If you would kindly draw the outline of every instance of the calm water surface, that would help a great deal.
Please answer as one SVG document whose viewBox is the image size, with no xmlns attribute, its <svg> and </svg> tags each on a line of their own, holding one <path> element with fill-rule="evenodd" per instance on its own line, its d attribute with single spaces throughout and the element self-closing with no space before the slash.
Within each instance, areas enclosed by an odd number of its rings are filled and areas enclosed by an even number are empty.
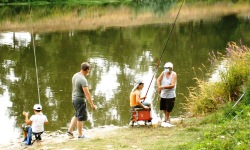
<svg viewBox="0 0 250 150">
<path fill-rule="evenodd" d="M 156 79 L 163 70 L 163 65 L 169 61 L 173 62 L 175 71 L 177 72 L 178 78 L 176 105 L 171 116 L 176 117 L 185 113 L 181 104 L 185 102 L 185 97 L 188 96 L 188 87 L 195 86 L 194 77 L 203 78 L 205 73 L 211 68 L 208 59 L 211 51 L 224 53 L 228 41 L 242 41 L 245 45 L 250 44 L 250 40 L 249 36 L 250 32 L 249 20 L 238 18 L 234 15 L 230 15 L 215 19 L 218 21 L 204 21 L 181 23 L 177 23 L 174 29 L 163 56 L 162 61 L 150 87 L 149 86 L 151 80 L 155 72 L 155 65 L 159 58 L 165 45 L 167 37 L 173 24 L 153 24 L 135 27 L 117 28 L 110 28 L 87 31 L 76 30 L 35 34 L 24 32 L 0 32 L 0 116 L 1 120 L 0 129 L 1 134 L 0 141 L 5 142 L 13 138 L 19 137 L 21 133 L 20 125 L 25 121 L 21 111 L 28 111 L 32 114 L 32 108 L 34 104 L 39 102 L 36 73 L 34 51 L 32 40 L 34 37 L 38 72 L 39 90 L 44 114 L 46 114 L 50 123 L 44 129 L 48 131 L 65 130 L 74 112 L 71 101 L 71 79 L 74 73 L 80 71 L 80 64 L 84 61 L 90 62 L 92 66 L 91 72 L 87 77 L 91 94 L 98 109 L 93 112 L 88 105 L 89 119 L 85 124 L 86 129 L 106 125 L 114 125 L 121 126 L 128 125 L 130 117 L 129 94 L 133 87 L 134 77 L 141 77 L 145 82 L 143 94 L 149 89 L 146 101 L 152 102 L 152 107 L 153 117 L 163 118 L 163 114 L 159 111 L 159 104 L 157 97 Z"/>
</svg>

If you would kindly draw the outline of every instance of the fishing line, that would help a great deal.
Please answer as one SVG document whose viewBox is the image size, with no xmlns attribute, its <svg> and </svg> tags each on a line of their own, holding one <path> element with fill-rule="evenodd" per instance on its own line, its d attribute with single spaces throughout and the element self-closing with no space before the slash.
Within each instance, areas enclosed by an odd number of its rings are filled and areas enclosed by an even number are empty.
<svg viewBox="0 0 250 150">
<path fill-rule="evenodd" d="M 31 33 L 32 41 L 33 50 L 34 58 L 35 65 L 36 75 L 37 89 L 37 90 L 39 102 L 39 104 L 41 104 L 40 101 L 40 94 L 39 85 L 39 81 L 38 78 L 39 80 L 38 73 L 37 65 L 36 54 L 36 50 L 35 43 L 34 39 L 35 41 L 34 37 L 35 39 L 34 34 L 33 27 L 32 14 L 31 16 L 32 12 L 32 10 L 30 7 L 30 20 L 32 28 L 31 27 L 32 31 Z"/>
<path fill-rule="evenodd" d="M 245 94 L 245 92 L 243 92 L 243 93 L 240 97 L 232 107 L 231 109 L 233 109 L 240 101 L 243 97 Z M 225 118 L 227 118 L 230 114 L 232 111 L 233 110 L 230 110 L 230 111 Z M 232 119 L 233 120 L 237 115 Z M 243 110 L 242 109 L 242 111 L 243 111 Z M 241 112 L 240 111 L 240 113 L 241 113 Z"/>
<path fill-rule="evenodd" d="M 164 48 L 160 56 L 160 58 L 157 64 L 156 65 L 155 71 L 150 82 L 149 86 L 145 95 L 145 98 L 148 92 L 152 82 L 154 78 L 156 73 L 158 70 L 158 68 L 161 62 L 162 57 L 167 47 L 167 44 L 169 40 L 172 33 L 173 29 L 174 28 L 178 17 L 181 9 L 185 0 L 183 0 L 177 14 L 173 25 L 172 26 L 172 27 L 168 35 Z"/>
</svg>

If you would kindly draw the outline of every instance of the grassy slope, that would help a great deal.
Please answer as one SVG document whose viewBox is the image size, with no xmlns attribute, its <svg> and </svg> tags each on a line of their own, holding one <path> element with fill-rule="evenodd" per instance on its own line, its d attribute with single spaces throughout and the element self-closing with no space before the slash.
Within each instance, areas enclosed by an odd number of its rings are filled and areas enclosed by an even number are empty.
<svg viewBox="0 0 250 150">
<path fill-rule="evenodd" d="M 171 128 L 164 128 L 159 126 L 155 128 L 150 126 L 131 127 L 127 128 L 126 127 L 115 130 L 111 132 L 107 135 L 102 136 L 100 132 L 100 137 L 89 139 L 84 139 L 73 141 L 69 141 L 62 144 L 51 144 L 45 146 L 51 149 L 92 149 L 96 150 L 117 149 L 131 150 L 132 149 L 161 150 L 165 149 L 170 150 L 174 150 L 205 149 L 245 149 L 249 144 L 249 138 L 250 133 L 249 129 L 250 125 L 249 119 L 244 117 L 232 120 L 231 118 L 226 119 L 222 112 L 216 113 L 204 118 L 188 118 L 184 120 L 181 124 Z M 45 149 L 42 147 L 33 147 L 29 149 Z"/>
<path fill-rule="evenodd" d="M 158 150 L 167 149 L 176 149 L 177 146 L 182 145 L 188 142 L 191 142 L 199 137 L 201 130 L 197 128 L 193 129 L 185 128 L 181 126 L 170 128 L 155 127 L 157 128 L 150 127 L 146 127 L 142 126 L 141 127 L 127 128 L 118 129 L 112 132 L 113 133 L 105 136 L 106 137 L 101 137 L 90 139 L 86 139 L 74 141 L 67 142 L 62 144 L 56 144 L 46 145 L 49 147 L 53 147 L 53 149 L 61 149 L 65 148 L 74 149 L 94 149 L 98 150 L 111 149 L 122 149 L 126 150 L 135 149 L 155 149 L 153 150 L 160 149 Z M 36 149 L 39 147 L 34 147 L 31 149 Z"/>
</svg>

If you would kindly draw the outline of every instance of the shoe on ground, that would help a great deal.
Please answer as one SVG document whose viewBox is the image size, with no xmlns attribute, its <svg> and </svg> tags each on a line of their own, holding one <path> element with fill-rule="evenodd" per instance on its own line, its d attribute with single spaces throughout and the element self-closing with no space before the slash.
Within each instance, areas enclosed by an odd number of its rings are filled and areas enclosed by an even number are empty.
<svg viewBox="0 0 250 150">
<path fill-rule="evenodd" d="M 161 124 L 162 127 L 174 127 L 176 125 L 169 124 L 171 123 L 163 122 Z"/>
<path fill-rule="evenodd" d="M 74 138 L 74 137 L 73 133 L 68 131 L 67 134 L 70 138 Z"/>
<path fill-rule="evenodd" d="M 138 125 L 145 125 L 146 123 L 146 121 L 137 121 Z"/>
<path fill-rule="evenodd" d="M 78 136 L 78 139 L 87 139 L 89 138 L 83 135 L 82 136 Z"/>
<path fill-rule="evenodd" d="M 139 124 L 136 120 L 133 124 L 133 126 L 138 126 Z"/>
<path fill-rule="evenodd" d="M 130 120 L 129 126 L 133 126 L 135 124 L 131 121 Z"/>
<path fill-rule="evenodd" d="M 23 138 L 25 139 L 21 142 L 26 142 L 27 140 L 27 138 Z"/>
</svg>

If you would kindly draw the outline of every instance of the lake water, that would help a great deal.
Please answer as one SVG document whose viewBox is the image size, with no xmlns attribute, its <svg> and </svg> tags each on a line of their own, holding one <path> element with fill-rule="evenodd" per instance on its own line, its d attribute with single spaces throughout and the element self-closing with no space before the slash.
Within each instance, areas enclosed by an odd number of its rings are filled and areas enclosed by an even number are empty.
<svg viewBox="0 0 250 150">
<path fill-rule="evenodd" d="M 143 91 L 144 96 L 148 89 L 146 101 L 152 102 L 152 111 L 153 117 L 163 118 L 163 114 L 159 109 L 159 104 L 156 83 L 156 79 L 163 70 L 163 65 L 170 60 L 174 65 L 174 69 L 177 73 L 178 77 L 177 93 L 176 104 L 172 113 L 172 117 L 176 117 L 185 114 L 182 104 L 188 95 L 188 87 L 195 86 L 195 82 L 194 78 L 208 78 L 205 74 L 210 70 L 209 53 L 215 52 L 225 53 L 225 49 L 229 41 L 241 42 L 246 45 L 250 43 L 250 30 L 249 19 L 245 18 L 240 18 L 233 14 L 227 16 L 217 17 L 210 20 L 203 20 L 181 23 L 177 22 L 175 27 L 165 49 L 164 48 L 169 33 L 173 23 L 150 24 L 137 26 L 103 28 L 94 30 L 73 30 L 35 33 L 33 36 L 30 32 L 18 32 L 8 31 L 0 32 L 0 116 L 1 120 L 0 129 L 1 134 L 0 138 L 1 143 L 20 136 L 21 134 L 21 124 L 25 121 L 21 111 L 29 111 L 32 115 L 33 111 L 32 108 L 35 103 L 39 103 L 38 95 L 43 108 L 43 113 L 48 117 L 49 125 L 45 126 L 45 130 L 50 131 L 60 130 L 65 131 L 74 112 L 71 101 L 71 79 L 74 73 L 80 71 L 80 64 L 85 61 L 90 62 L 92 66 L 91 72 L 87 77 L 91 94 L 98 109 L 93 112 L 88 104 L 89 120 L 84 124 L 87 129 L 107 125 L 123 126 L 128 124 L 130 120 L 129 94 L 132 89 L 135 77 L 140 77 L 146 82 Z M 155 65 L 158 61 L 162 52 L 164 52 L 159 69 L 155 70 Z M 37 63 L 38 79 L 36 75 L 35 57 Z M 153 79 L 151 86 L 149 86 L 151 79 Z M 37 89 L 39 84 L 39 95 Z M 33 46 L 35 46 L 35 56 Z M 32 42 L 34 37 L 34 45 Z"/>
</svg>

